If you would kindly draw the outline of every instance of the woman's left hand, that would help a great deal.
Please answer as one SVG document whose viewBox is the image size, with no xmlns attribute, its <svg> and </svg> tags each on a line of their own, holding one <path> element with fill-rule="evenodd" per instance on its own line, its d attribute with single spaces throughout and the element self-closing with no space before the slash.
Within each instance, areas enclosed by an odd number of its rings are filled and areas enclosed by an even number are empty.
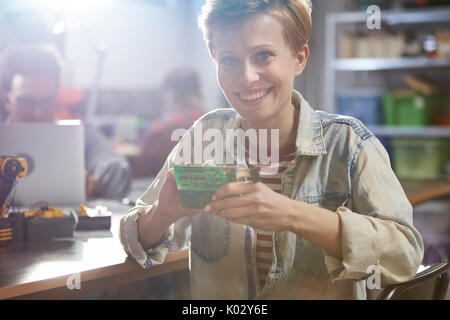
<svg viewBox="0 0 450 320">
<path fill-rule="evenodd" d="M 214 212 L 219 216 L 233 223 L 248 225 L 261 230 L 270 231 L 289 231 L 292 227 L 298 213 L 298 202 L 290 199 L 283 195 L 275 192 L 264 184 L 260 182 L 255 183 L 251 182 L 231 182 L 220 188 L 216 193 L 213 199 L 205 209 L 205 211 Z"/>
<path fill-rule="evenodd" d="M 233 223 L 249 225 L 254 228 L 267 231 L 290 231 L 315 244 L 338 259 L 342 258 L 340 217 L 337 213 L 324 208 L 317 207 L 303 202 L 294 200 L 273 191 L 261 182 L 233 182 L 225 185 L 216 192 L 212 202 L 205 207 L 205 211 L 215 212 L 219 216 Z"/>
</svg>

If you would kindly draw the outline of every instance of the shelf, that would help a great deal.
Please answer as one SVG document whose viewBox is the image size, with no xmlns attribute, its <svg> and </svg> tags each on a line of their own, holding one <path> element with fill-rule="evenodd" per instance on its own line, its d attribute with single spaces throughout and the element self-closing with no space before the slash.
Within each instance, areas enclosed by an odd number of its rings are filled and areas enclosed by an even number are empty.
<svg viewBox="0 0 450 320">
<path fill-rule="evenodd" d="M 427 8 L 403 10 L 381 10 L 381 17 L 382 23 L 389 25 L 424 23 L 433 23 L 450 22 L 450 8 L 445 6 L 443 7 Z M 334 13 L 329 15 L 329 19 L 333 20 L 335 24 L 345 24 L 366 23 L 367 17 L 371 15 L 364 11 L 359 11 L 355 12 L 350 12 Z"/>
<path fill-rule="evenodd" d="M 450 138 L 450 127 L 437 126 L 415 127 L 408 127 L 376 125 L 368 125 L 368 127 L 376 136 L 385 137 L 393 136 L 398 137 L 445 137 Z"/>
<path fill-rule="evenodd" d="M 330 113 L 337 113 L 336 95 L 340 90 L 337 84 L 341 81 L 347 86 L 357 86 L 358 83 L 351 84 L 346 81 L 357 82 L 361 77 L 350 77 L 354 75 L 363 76 L 365 85 L 369 85 L 371 79 L 377 80 L 372 85 L 379 84 L 381 75 L 394 74 L 400 74 L 392 80 L 399 81 L 404 72 L 411 71 L 447 72 L 450 68 L 450 58 L 407 57 L 379 58 L 374 57 L 368 58 L 354 58 L 338 59 L 338 50 L 337 40 L 342 32 L 348 32 L 353 24 L 356 30 L 362 30 L 368 19 L 372 14 L 365 11 L 356 11 L 354 12 L 334 12 L 326 15 L 325 39 L 325 74 L 323 110 Z M 381 10 L 381 29 L 390 30 L 396 27 L 400 30 L 409 28 L 419 30 L 423 28 L 425 23 L 426 29 L 450 29 L 450 5 L 426 8 Z M 429 137 L 450 137 L 450 129 L 443 127 L 430 127 L 420 128 L 374 126 L 373 130 L 375 134 L 380 136 Z M 375 71 L 387 71 L 382 74 Z M 380 31 L 374 29 L 375 33 Z M 367 72 L 362 74 L 357 72 Z M 385 26 L 394 26 L 392 28 Z"/>
<path fill-rule="evenodd" d="M 356 58 L 336 59 L 334 65 L 334 69 L 338 71 L 369 71 L 386 70 L 407 69 L 430 68 L 435 68 L 450 67 L 450 59 L 418 57 L 419 58 Z"/>
</svg>

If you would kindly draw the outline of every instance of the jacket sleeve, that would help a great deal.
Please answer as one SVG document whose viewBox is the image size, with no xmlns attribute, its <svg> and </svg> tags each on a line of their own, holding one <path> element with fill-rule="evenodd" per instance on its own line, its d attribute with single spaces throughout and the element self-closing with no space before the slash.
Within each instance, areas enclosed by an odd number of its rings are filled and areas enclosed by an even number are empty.
<svg viewBox="0 0 450 320">
<path fill-rule="evenodd" d="M 163 263 L 168 252 L 182 250 L 190 246 L 191 218 L 187 217 L 180 219 L 170 226 L 162 238 L 155 247 L 145 251 L 138 239 L 138 231 L 137 224 L 140 214 L 150 210 L 158 199 L 161 188 L 169 171 L 177 161 L 175 155 L 178 154 L 180 146 L 184 144 L 181 142 L 189 138 L 186 134 L 169 155 L 164 165 L 152 183 L 140 198 L 136 201 L 136 206 L 128 211 L 120 220 L 119 233 L 119 237 L 122 245 L 127 254 L 135 259 L 143 268 L 149 268 L 156 264 Z"/>
<path fill-rule="evenodd" d="M 416 273 L 422 261 L 424 248 L 421 236 L 413 225 L 413 209 L 391 167 L 388 154 L 377 138 L 373 136 L 361 142 L 358 153 L 355 158 L 351 170 L 351 176 L 352 190 L 349 208 L 342 206 L 337 209 L 340 219 L 342 234 L 341 240 L 342 246 L 342 260 L 339 261 L 325 252 L 325 260 L 329 273 L 335 275 L 334 280 L 342 280 L 351 279 L 358 280 L 367 278 L 376 272 L 380 274 L 381 287 L 410 280 Z"/>
</svg>

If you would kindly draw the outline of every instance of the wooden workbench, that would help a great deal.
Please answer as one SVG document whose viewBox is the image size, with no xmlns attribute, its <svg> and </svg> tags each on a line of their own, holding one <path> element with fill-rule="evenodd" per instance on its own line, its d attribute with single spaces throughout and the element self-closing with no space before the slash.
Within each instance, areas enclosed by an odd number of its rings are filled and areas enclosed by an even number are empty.
<svg viewBox="0 0 450 320">
<path fill-rule="evenodd" d="M 163 264 L 147 270 L 142 269 L 134 260 L 128 259 L 118 239 L 117 233 L 119 220 L 129 207 L 124 205 L 105 204 L 110 207 L 114 207 L 111 230 L 94 232 L 84 231 L 76 231 L 73 238 L 60 239 L 52 241 L 21 244 L 15 244 L 5 248 L 0 248 L 0 299 L 67 299 L 141 280 L 169 272 L 188 268 L 188 251 L 170 253 Z M 415 206 L 435 198 L 450 194 L 450 181 L 440 180 L 438 181 L 401 181 L 409 200 Z M 66 285 L 69 277 L 79 273 L 80 289 L 69 290 Z"/>
<path fill-rule="evenodd" d="M 426 202 L 432 199 L 450 195 L 450 180 L 425 180 L 421 181 L 415 180 L 400 180 L 401 183 L 409 200 L 413 206 L 416 206 Z"/>
</svg>

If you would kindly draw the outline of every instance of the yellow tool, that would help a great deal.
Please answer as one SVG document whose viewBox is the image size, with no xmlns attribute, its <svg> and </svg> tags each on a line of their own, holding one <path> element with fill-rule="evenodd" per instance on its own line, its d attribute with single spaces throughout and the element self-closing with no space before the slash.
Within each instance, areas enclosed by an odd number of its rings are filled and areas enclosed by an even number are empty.
<svg viewBox="0 0 450 320">
<path fill-rule="evenodd" d="M 12 225 L 5 219 L 1 219 L 6 216 L 8 209 L 6 203 L 6 201 L 14 186 L 17 179 L 22 178 L 28 173 L 28 164 L 25 158 L 10 156 L 0 156 L 0 245 L 7 245 L 12 239 Z"/>
<path fill-rule="evenodd" d="M 28 173 L 28 164 L 25 158 L 9 156 L 0 156 L 0 193 L 1 217 L 5 217 L 7 212 L 6 200 L 12 189 L 17 178 L 22 178 Z M 63 217 L 64 215 L 61 209 L 44 204 L 23 213 L 25 218 L 33 217 L 38 218 L 52 218 Z"/>
<path fill-rule="evenodd" d="M 85 205 L 81 204 L 79 209 L 81 217 L 82 216 L 88 216 L 87 213 L 87 209 Z"/>
<path fill-rule="evenodd" d="M 28 164 L 25 158 L 20 157 L 8 156 L 0 156 L 0 173 L 6 176 L 13 176 L 17 178 L 23 178 L 26 174 L 28 171 Z"/>
<path fill-rule="evenodd" d="M 38 219 L 45 218 L 55 218 L 64 217 L 63 211 L 60 209 L 55 207 L 44 205 L 37 208 L 32 209 L 24 212 L 24 217 L 27 218 L 33 217 Z"/>
<path fill-rule="evenodd" d="M 5 217 L 7 212 L 6 201 L 9 195 L 13 188 L 17 178 L 23 178 L 27 174 L 28 170 L 28 164 L 25 158 L 20 157 L 8 156 L 0 156 L 0 218 Z"/>
</svg>

